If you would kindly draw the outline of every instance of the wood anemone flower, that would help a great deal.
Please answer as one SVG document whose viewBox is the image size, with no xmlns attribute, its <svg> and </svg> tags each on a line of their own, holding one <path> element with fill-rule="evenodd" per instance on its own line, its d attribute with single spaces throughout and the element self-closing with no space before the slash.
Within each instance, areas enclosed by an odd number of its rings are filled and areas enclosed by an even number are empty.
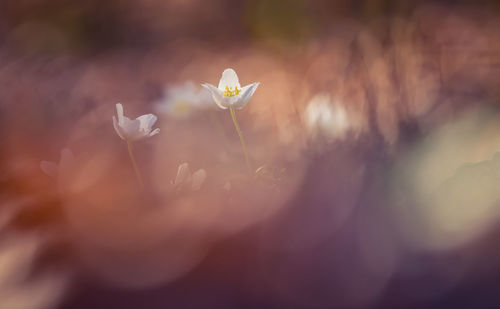
<svg viewBox="0 0 500 309">
<path fill-rule="evenodd" d="M 201 85 L 209 90 L 215 102 L 220 108 L 225 109 L 232 107 L 238 109 L 244 108 L 248 103 L 253 95 L 259 84 L 259 82 L 255 82 L 241 88 L 238 77 L 234 69 L 228 68 L 222 74 L 218 87 L 206 83 Z"/>
<path fill-rule="evenodd" d="M 158 118 L 152 114 L 148 114 L 137 117 L 134 121 L 125 116 L 124 117 L 124 113 L 122 104 L 118 103 L 116 106 L 118 121 L 114 115 L 113 118 L 113 123 L 115 130 L 120 138 L 128 142 L 132 142 L 144 139 L 148 137 L 154 136 L 160 132 L 159 128 L 152 130 L 152 127 Z"/>
</svg>

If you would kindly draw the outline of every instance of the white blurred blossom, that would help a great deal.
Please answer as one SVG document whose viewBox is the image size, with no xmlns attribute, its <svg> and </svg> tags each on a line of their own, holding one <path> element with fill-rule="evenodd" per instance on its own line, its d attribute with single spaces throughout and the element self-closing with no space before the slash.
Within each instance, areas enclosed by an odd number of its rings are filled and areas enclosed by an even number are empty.
<svg viewBox="0 0 500 309">
<path fill-rule="evenodd" d="M 174 181 L 172 182 L 175 188 L 178 190 L 185 188 L 195 191 L 199 190 L 205 181 L 207 174 L 204 169 L 200 169 L 193 173 L 190 171 L 188 163 L 184 163 L 179 165 L 176 177 Z"/>
<path fill-rule="evenodd" d="M 209 90 L 215 103 L 222 109 L 226 109 L 232 106 L 238 109 L 244 108 L 248 103 L 258 86 L 260 82 L 255 82 L 241 88 L 237 74 L 232 68 L 227 68 L 222 74 L 218 87 L 206 83 L 201 85 Z"/>
<path fill-rule="evenodd" d="M 191 82 L 189 81 L 181 85 L 176 85 L 168 87 L 165 92 L 163 97 L 155 103 L 156 111 L 159 113 L 164 113 L 174 118 L 187 118 L 195 112 L 210 109 L 214 106 L 211 101 L 210 93 L 204 89 L 199 89 Z"/>
<path fill-rule="evenodd" d="M 348 131 L 352 125 L 351 121 L 344 107 L 338 102 L 332 100 L 329 94 L 324 93 L 320 93 L 311 98 L 304 112 L 304 121 L 309 134 L 314 137 L 320 136 L 329 140 L 342 139 Z"/>
<path fill-rule="evenodd" d="M 48 161 L 41 161 L 40 166 L 41 170 L 46 174 L 51 177 L 59 181 L 65 178 L 74 163 L 75 159 L 73 152 L 67 148 L 63 148 L 61 152 L 59 163 L 52 162 Z"/>
</svg>

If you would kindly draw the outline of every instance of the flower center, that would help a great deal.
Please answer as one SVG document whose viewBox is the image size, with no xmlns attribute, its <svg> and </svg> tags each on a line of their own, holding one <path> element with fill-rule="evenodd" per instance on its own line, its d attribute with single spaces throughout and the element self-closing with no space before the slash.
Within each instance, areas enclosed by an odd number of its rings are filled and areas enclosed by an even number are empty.
<svg viewBox="0 0 500 309">
<path fill-rule="evenodd" d="M 177 100 L 174 105 L 173 108 L 174 112 L 177 114 L 186 114 L 190 112 L 192 108 L 191 103 L 187 101 L 181 100 Z"/>
<path fill-rule="evenodd" d="M 234 89 L 235 90 L 231 90 L 234 88 L 226 86 L 223 95 L 226 97 L 232 97 L 238 95 L 241 91 L 242 90 L 235 86 Z"/>
</svg>

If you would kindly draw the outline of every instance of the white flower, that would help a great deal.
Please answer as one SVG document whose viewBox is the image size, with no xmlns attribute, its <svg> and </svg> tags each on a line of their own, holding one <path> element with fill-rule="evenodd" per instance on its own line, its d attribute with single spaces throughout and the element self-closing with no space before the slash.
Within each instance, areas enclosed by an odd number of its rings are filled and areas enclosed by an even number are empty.
<svg viewBox="0 0 500 309">
<path fill-rule="evenodd" d="M 216 104 L 222 109 L 226 109 L 232 106 L 238 109 L 242 109 L 246 106 L 259 84 L 259 81 L 246 86 L 241 87 L 236 73 L 233 69 L 229 68 L 223 71 L 218 87 L 218 88 L 210 84 L 202 84 L 202 86 L 209 90 Z"/>
<path fill-rule="evenodd" d="M 173 182 L 174 187 L 180 190 L 182 188 L 189 188 L 194 191 L 199 190 L 203 184 L 207 176 L 205 169 L 200 169 L 195 172 L 191 174 L 188 163 L 184 163 L 179 165 L 176 178 Z"/>
<path fill-rule="evenodd" d="M 158 134 L 160 130 L 159 128 L 152 130 L 152 127 L 158 118 L 152 114 L 148 114 L 137 117 L 136 119 L 132 121 L 128 117 L 124 116 L 123 107 L 119 102 L 116 106 L 118 121 L 116 119 L 113 115 L 113 123 L 115 130 L 120 137 L 124 140 L 130 142 L 137 141 Z"/>
<path fill-rule="evenodd" d="M 75 160 L 73 153 L 70 149 L 65 148 L 61 150 L 60 160 L 58 164 L 53 162 L 45 161 L 41 161 L 40 166 L 41 170 L 47 175 L 56 179 L 61 179 L 66 174 L 73 164 Z"/>
<path fill-rule="evenodd" d="M 330 139 L 343 138 L 351 126 L 348 115 L 344 107 L 338 103 L 331 100 L 330 95 L 324 93 L 320 93 L 313 97 L 309 102 L 305 110 L 304 117 L 305 124 L 308 131 L 313 137 L 322 136 Z"/>
<path fill-rule="evenodd" d="M 191 115 L 193 112 L 212 108 L 214 106 L 211 101 L 210 93 L 204 89 L 197 89 L 192 82 L 189 81 L 182 85 L 171 86 L 165 91 L 164 95 L 155 105 L 157 112 L 161 113 L 165 113 L 174 118 L 185 118 Z"/>
</svg>

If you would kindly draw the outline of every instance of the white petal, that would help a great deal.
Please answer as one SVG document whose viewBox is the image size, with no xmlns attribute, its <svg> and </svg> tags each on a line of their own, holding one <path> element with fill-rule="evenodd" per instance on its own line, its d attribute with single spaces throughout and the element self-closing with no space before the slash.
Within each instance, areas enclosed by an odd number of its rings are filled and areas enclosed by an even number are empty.
<svg viewBox="0 0 500 309">
<path fill-rule="evenodd" d="M 184 163 L 180 165 L 179 165 L 176 177 L 174 181 L 174 185 L 177 186 L 184 183 L 185 182 L 190 178 L 190 172 L 188 163 Z"/>
<path fill-rule="evenodd" d="M 160 131 L 160 129 L 158 128 L 154 129 L 149 135 L 149 137 L 153 136 L 159 133 Z"/>
<path fill-rule="evenodd" d="M 218 87 L 219 90 L 224 91 L 226 87 L 232 88 L 233 90 L 236 86 L 239 90 L 241 87 L 236 72 L 232 69 L 231 68 L 227 68 L 222 74 Z"/>
<path fill-rule="evenodd" d="M 229 99 L 228 101 L 226 97 L 225 98 L 222 91 L 214 86 L 210 84 L 202 84 L 203 87 L 210 91 L 211 94 L 213 99 L 218 106 L 223 109 L 227 109 L 230 105 Z"/>
<path fill-rule="evenodd" d="M 157 120 L 157 118 L 155 115 L 151 114 L 147 114 L 139 117 L 137 119 L 140 123 L 140 130 L 147 134 L 149 134 L 152 128 L 152 127 Z"/>
<path fill-rule="evenodd" d="M 118 103 L 117 102 L 116 107 L 118 119 L 118 123 L 121 125 L 123 124 L 124 114 L 124 112 L 122 104 Z"/>
<path fill-rule="evenodd" d="M 256 82 L 246 86 L 242 88 L 242 90 L 238 100 L 232 105 L 238 109 L 242 109 L 247 105 L 254 93 L 260 83 Z"/>
<path fill-rule="evenodd" d="M 122 126 L 120 127 L 122 131 L 125 140 L 131 141 L 135 141 L 145 137 L 146 134 L 140 130 L 140 120 L 136 119 L 133 121 L 128 118 L 124 116 L 124 122 Z"/>
<path fill-rule="evenodd" d="M 40 166 L 41 170 L 47 175 L 51 177 L 56 178 L 58 174 L 58 167 L 56 163 L 47 161 L 41 161 Z"/>
<path fill-rule="evenodd" d="M 211 103 L 210 105 L 211 101 L 212 95 L 211 97 L 211 92 L 206 89 L 207 88 L 201 88 L 197 95 L 197 100 L 201 106 L 202 105 L 203 107 L 210 108 L 214 106 Z"/>
<path fill-rule="evenodd" d="M 201 169 L 193 173 L 192 178 L 192 183 L 191 185 L 193 190 L 195 191 L 200 189 L 205 180 L 207 176 L 207 174 L 205 170 L 203 169 Z"/>
<path fill-rule="evenodd" d="M 113 122 L 114 128 L 116 132 L 121 139 L 125 140 L 124 135 L 123 137 L 123 133 L 119 124 L 114 115 L 113 117 Z"/>
</svg>

